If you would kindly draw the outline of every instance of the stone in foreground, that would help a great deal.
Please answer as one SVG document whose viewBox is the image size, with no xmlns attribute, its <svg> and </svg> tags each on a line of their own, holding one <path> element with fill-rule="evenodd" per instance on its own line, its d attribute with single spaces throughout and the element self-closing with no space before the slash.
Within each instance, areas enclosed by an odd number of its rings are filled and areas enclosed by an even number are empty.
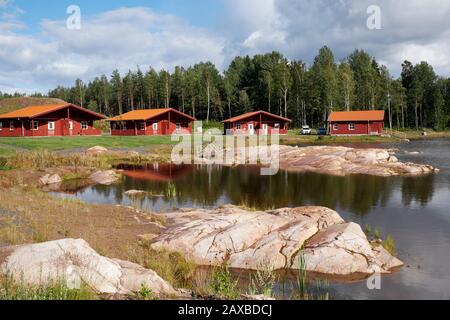
<svg viewBox="0 0 450 320">
<path fill-rule="evenodd" d="M 0 261 L 0 274 L 11 276 L 16 281 L 31 285 L 42 285 L 54 283 L 60 281 L 66 281 L 69 288 L 77 288 L 82 282 L 99 293 L 108 294 L 128 295 L 138 292 L 143 284 L 155 294 L 161 296 L 179 296 L 178 292 L 169 284 L 161 278 L 153 271 L 130 262 L 115 259 L 111 259 L 101 256 L 90 247 L 85 240 L 65 239 L 56 241 L 27 245 L 0 248 L 0 256 L 6 257 L 4 261 Z"/>
<path fill-rule="evenodd" d="M 304 256 L 307 270 L 324 274 L 345 276 L 355 274 L 389 273 L 395 268 L 401 266 L 402 262 L 391 255 L 380 247 L 373 247 L 358 224 L 345 222 L 336 211 L 322 207 L 304 207 L 252 212 L 233 206 L 226 206 L 213 210 L 183 210 L 165 214 L 168 227 L 153 241 L 152 248 L 183 252 L 200 265 L 219 265 L 227 262 L 231 268 L 255 270 L 269 267 L 275 269 L 299 269 L 299 258 Z"/>
</svg>

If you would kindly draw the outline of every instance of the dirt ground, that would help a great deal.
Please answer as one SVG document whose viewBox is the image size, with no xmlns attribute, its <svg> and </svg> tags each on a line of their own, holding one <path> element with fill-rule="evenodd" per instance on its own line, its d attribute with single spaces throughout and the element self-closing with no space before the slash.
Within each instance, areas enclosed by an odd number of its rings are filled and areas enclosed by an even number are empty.
<svg viewBox="0 0 450 320">
<path fill-rule="evenodd" d="M 158 216 L 127 207 L 108 205 L 89 205 L 76 200 L 57 199 L 45 192 L 38 186 L 37 181 L 46 172 L 30 170 L 23 170 L 0 171 L 0 243 L 7 244 L 18 244 L 40 242 L 65 238 L 81 238 L 85 240 L 99 253 L 112 258 L 129 259 L 139 247 L 139 235 L 153 234 L 158 232 L 159 226 L 163 221 Z M 68 168 L 59 168 L 59 173 L 67 172 Z M 1 214 L 6 212 L 10 214 Z"/>
</svg>

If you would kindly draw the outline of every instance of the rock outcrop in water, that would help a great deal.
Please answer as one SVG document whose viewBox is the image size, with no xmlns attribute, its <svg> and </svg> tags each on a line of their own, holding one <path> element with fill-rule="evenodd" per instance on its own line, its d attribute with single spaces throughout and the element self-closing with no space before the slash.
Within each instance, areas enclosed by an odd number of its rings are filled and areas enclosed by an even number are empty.
<svg viewBox="0 0 450 320">
<path fill-rule="evenodd" d="M 56 241 L 35 244 L 0 248 L 0 263 L 0 274 L 11 276 L 15 281 L 31 285 L 38 285 L 53 284 L 59 281 L 66 281 L 69 288 L 76 288 L 83 283 L 99 293 L 126 295 L 133 294 L 139 291 L 144 285 L 158 296 L 178 296 L 183 295 L 161 278 L 153 271 L 133 263 L 116 259 L 111 259 L 101 256 L 92 249 L 84 240 L 65 239 Z"/>
<path fill-rule="evenodd" d="M 342 176 L 352 174 L 363 174 L 379 176 L 418 175 L 428 174 L 439 170 L 428 165 L 401 162 L 394 156 L 394 152 L 385 149 L 367 148 L 363 148 L 359 149 L 339 146 L 322 146 L 298 147 L 279 145 L 279 165 L 281 169 L 299 172 L 307 171 Z M 227 164 L 243 164 L 241 159 L 271 159 L 265 162 L 274 162 L 269 156 L 272 148 L 268 147 L 251 147 L 249 148 L 239 148 L 235 150 L 224 150 L 225 159 L 235 159 L 232 163 Z M 206 164 L 211 163 L 211 158 L 196 159 Z"/>
<path fill-rule="evenodd" d="M 104 171 L 99 171 L 95 172 L 89 176 L 90 180 L 97 184 L 105 185 L 109 185 L 113 184 L 119 180 L 120 176 L 121 175 L 117 174 L 114 170 L 108 170 Z"/>
<path fill-rule="evenodd" d="M 380 245 L 374 246 L 369 242 L 358 224 L 345 222 L 336 211 L 322 207 L 311 207 L 289 208 L 267 211 L 249 211 L 233 206 L 226 206 L 213 210 L 182 210 L 165 214 L 168 227 L 161 230 L 161 234 L 151 241 L 154 249 L 166 249 L 183 253 L 200 265 L 219 265 L 227 262 L 231 268 L 257 270 L 268 266 L 274 269 L 298 269 L 300 256 L 306 260 L 306 270 L 333 275 L 344 275 L 382 273 L 389 273 L 393 269 L 402 265 L 402 262 L 391 255 Z"/>
</svg>

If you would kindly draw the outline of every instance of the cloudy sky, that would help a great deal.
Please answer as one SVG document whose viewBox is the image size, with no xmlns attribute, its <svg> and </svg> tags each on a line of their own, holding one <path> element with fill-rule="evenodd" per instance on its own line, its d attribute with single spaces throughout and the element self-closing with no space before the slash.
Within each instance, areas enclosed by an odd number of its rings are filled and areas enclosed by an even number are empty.
<svg viewBox="0 0 450 320">
<path fill-rule="evenodd" d="M 333 49 L 338 60 L 345 58 L 355 48 L 364 49 L 390 68 L 394 76 L 398 75 L 402 61 L 407 59 L 415 63 L 425 60 L 431 63 L 439 74 L 450 77 L 450 0 L 227 0 L 39 0 L 0 0 L 0 91 L 45 92 L 59 84 L 70 85 L 77 77 L 87 81 L 102 73 L 109 74 L 116 68 L 123 72 L 140 66 L 144 70 L 150 66 L 171 70 L 176 65 L 188 65 L 207 60 L 214 62 L 222 71 L 236 55 L 262 53 L 278 49 L 291 59 L 301 59 L 310 64 L 319 48 L 326 44 Z M 81 29 L 73 30 L 67 28 L 67 8 L 74 4 L 81 8 Z M 381 29 L 370 30 L 367 26 L 369 5 L 377 5 L 381 10 Z"/>
</svg>

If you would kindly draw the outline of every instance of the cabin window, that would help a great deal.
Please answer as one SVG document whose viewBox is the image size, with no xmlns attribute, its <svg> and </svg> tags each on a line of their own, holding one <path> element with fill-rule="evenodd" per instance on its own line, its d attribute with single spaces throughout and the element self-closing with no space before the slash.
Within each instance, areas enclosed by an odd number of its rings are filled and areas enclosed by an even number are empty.
<svg viewBox="0 0 450 320">
<path fill-rule="evenodd" d="M 82 121 L 81 124 L 81 129 L 83 130 L 87 130 L 88 128 L 88 122 L 86 121 Z"/>
<path fill-rule="evenodd" d="M 241 123 L 237 123 L 236 125 L 236 129 L 239 130 L 241 129 Z"/>
<path fill-rule="evenodd" d="M 153 123 L 153 125 L 152 126 L 154 131 L 157 131 L 158 129 L 158 123 Z"/>
<path fill-rule="evenodd" d="M 9 128 L 10 126 L 10 131 L 14 131 L 15 128 L 14 123 L 13 121 L 10 121 L 10 125 Z"/>
<path fill-rule="evenodd" d="M 48 123 L 48 130 L 50 131 L 54 131 L 55 129 L 55 123 L 51 121 L 49 122 Z"/>
<path fill-rule="evenodd" d="M 179 130 L 181 128 L 181 124 L 180 123 L 176 123 L 176 130 Z"/>
<path fill-rule="evenodd" d="M 69 130 L 73 130 L 73 121 L 69 121 Z"/>
<path fill-rule="evenodd" d="M 275 129 L 279 130 L 280 128 L 280 124 L 279 123 L 275 123 L 274 126 Z"/>
<path fill-rule="evenodd" d="M 355 123 L 349 123 L 348 125 L 348 129 L 352 131 L 355 130 Z"/>
<path fill-rule="evenodd" d="M 3 128 L 3 124 L 0 120 L 0 130 L 1 132 Z"/>
<path fill-rule="evenodd" d="M 145 131 L 146 127 L 145 122 L 141 122 L 140 125 L 140 129 L 141 131 Z"/>
<path fill-rule="evenodd" d="M 32 121 L 32 127 L 34 131 L 35 129 L 35 131 L 39 129 L 39 125 L 38 121 Z"/>
<path fill-rule="evenodd" d="M 336 131 L 339 129 L 338 124 L 339 123 L 334 123 L 333 126 L 333 130 Z"/>
</svg>

